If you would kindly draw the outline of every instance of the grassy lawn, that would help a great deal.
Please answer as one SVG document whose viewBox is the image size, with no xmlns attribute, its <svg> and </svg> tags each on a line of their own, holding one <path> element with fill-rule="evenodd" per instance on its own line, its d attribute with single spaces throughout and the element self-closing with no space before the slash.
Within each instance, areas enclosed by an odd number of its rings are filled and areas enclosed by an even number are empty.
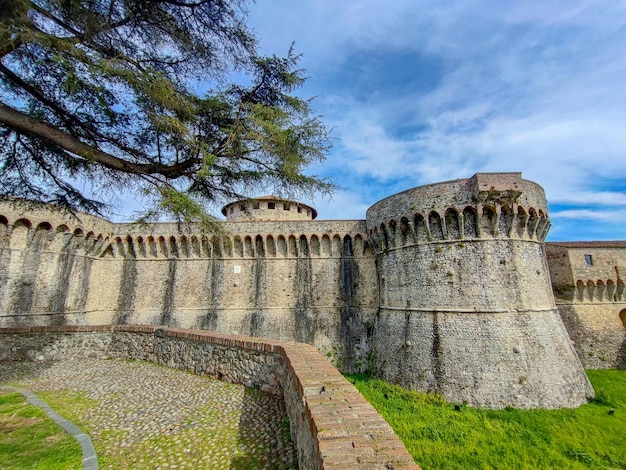
<svg viewBox="0 0 626 470">
<path fill-rule="evenodd" d="M 23 396 L 18 393 L 0 394 L 0 469 L 25 469 L 58 470 L 81 469 L 82 452 L 78 443 L 60 427 L 47 417 L 41 409 L 28 404 Z"/>
<path fill-rule="evenodd" d="M 485 410 L 462 406 L 458 410 L 440 396 L 410 391 L 364 375 L 351 375 L 347 377 L 392 426 L 416 461 L 424 469 L 583 469 L 587 468 L 626 469 L 626 370 L 587 371 L 598 396 L 590 403 L 576 409 L 546 410 Z"/>
</svg>

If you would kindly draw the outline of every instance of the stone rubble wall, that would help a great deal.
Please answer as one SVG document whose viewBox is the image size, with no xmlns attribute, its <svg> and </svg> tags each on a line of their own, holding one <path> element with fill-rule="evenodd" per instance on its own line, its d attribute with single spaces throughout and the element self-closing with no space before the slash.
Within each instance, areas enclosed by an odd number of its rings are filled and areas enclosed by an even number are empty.
<svg viewBox="0 0 626 470">
<path fill-rule="evenodd" d="M 368 238 L 376 253 L 381 296 L 370 365 L 376 376 L 407 388 L 441 393 L 450 401 L 491 408 L 544 408 L 577 407 L 594 393 L 559 316 L 550 287 L 549 274 L 542 243 L 550 226 L 544 192 L 540 186 L 522 179 L 519 173 L 493 175 L 478 174 L 471 178 L 419 187 L 387 198 L 373 205 L 367 212 Z"/>
<path fill-rule="evenodd" d="M 300 469 L 371 468 L 419 469 L 389 425 L 342 375 L 310 344 L 262 340 L 250 337 L 219 335 L 203 331 L 174 329 L 155 326 L 67 326 L 63 327 L 0 328 L 0 361 L 20 361 L 77 360 L 84 357 L 131 359 L 142 360 L 180 369 L 259 389 L 283 397 L 290 421 L 292 437 L 296 446 Z"/>
<path fill-rule="evenodd" d="M 550 269 L 551 281 L 557 307 L 584 367 L 592 369 L 619 368 L 626 369 L 626 293 L 621 275 L 626 272 L 626 242 L 558 242 L 546 244 L 546 253 Z"/>
<path fill-rule="evenodd" d="M 474 177 L 413 188 L 381 200 L 368 209 L 366 220 L 253 220 L 221 223 L 222 234 L 209 235 L 197 224 L 159 223 L 148 225 L 113 223 L 87 215 L 69 215 L 49 206 L 0 201 L 0 327 L 83 325 L 157 325 L 312 344 L 343 372 L 369 371 L 410 388 L 442 391 L 448 398 L 483 406 L 571 406 L 593 393 L 571 346 L 570 338 L 586 367 L 622 366 L 626 354 L 624 292 L 620 271 L 626 257 L 626 244 L 594 251 L 595 266 L 588 268 L 579 252 L 555 252 L 543 242 L 551 226 L 544 191 L 538 184 L 522 179 L 520 173 L 478 173 Z M 530 358 L 521 370 L 516 365 L 521 357 Z M 561 394 L 572 379 L 571 396 Z M 486 381 L 502 390 L 487 392 Z M 559 379 L 551 383 L 552 370 Z"/>
<path fill-rule="evenodd" d="M 373 252 L 366 242 L 365 221 L 334 221 L 246 222 L 223 223 L 223 237 L 208 237 L 197 224 L 164 223 L 147 226 L 132 224 L 103 224 L 101 219 L 87 217 L 70 220 L 51 209 L 47 211 L 2 203 L 0 207 L 0 327 L 48 325 L 145 324 L 204 329 L 226 334 L 240 334 L 279 340 L 293 340 L 314 344 L 345 372 L 365 371 L 371 344 L 371 334 L 378 302 Z M 97 225 L 99 231 L 89 229 L 91 221 Z"/>
</svg>

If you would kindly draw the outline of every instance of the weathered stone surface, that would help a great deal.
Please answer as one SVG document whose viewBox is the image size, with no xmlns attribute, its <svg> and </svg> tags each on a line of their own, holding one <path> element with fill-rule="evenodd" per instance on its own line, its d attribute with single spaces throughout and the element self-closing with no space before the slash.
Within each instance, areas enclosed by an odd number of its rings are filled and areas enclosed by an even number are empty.
<svg viewBox="0 0 626 470">
<path fill-rule="evenodd" d="M 295 202 L 269 209 L 270 200 L 261 199 L 255 213 L 253 201 L 237 202 L 224 207 L 230 220 L 223 225 L 230 234 L 221 240 L 207 235 L 196 225 L 162 223 L 146 226 L 113 223 L 86 215 L 77 218 L 43 205 L 29 207 L 4 201 L 0 205 L 0 326 L 150 324 L 311 343 L 345 373 L 372 369 L 390 380 L 420 389 L 440 389 L 451 398 L 485 406 L 573 406 L 592 393 L 559 322 L 542 243 L 550 227 L 544 192 L 538 184 L 522 179 L 519 173 L 478 174 L 473 177 L 411 189 L 377 202 L 367 212 L 366 220 L 342 221 L 314 220 L 314 208 Z M 623 282 L 618 275 L 626 249 L 610 255 L 595 254 L 604 268 L 575 275 L 559 256 L 550 256 L 553 286 L 560 312 L 586 366 L 597 367 L 623 364 L 624 348 Z M 525 387 L 510 387 L 516 378 L 506 367 L 512 346 L 520 350 L 515 357 L 532 359 L 523 373 Z M 472 368 L 484 357 L 492 361 L 485 374 L 475 369 L 457 385 L 448 384 L 456 369 L 444 365 L 454 363 L 459 370 Z M 547 384 L 537 370 L 562 369 L 556 384 Z M 502 372 L 500 395 L 479 381 L 492 379 Z M 406 360 L 414 370 L 384 370 Z M 570 387 L 572 397 L 554 391 Z M 596 300 L 575 301 L 580 293 Z M 543 386 L 546 401 L 535 400 Z M 522 344 L 543 344 L 530 350 Z"/>
<path fill-rule="evenodd" d="M 547 205 L 543 191 L 537 184 L 521 179 L 519 174 L 491 175 L 478 174 L 472 178 L 416 188 L 385 199 L 371 207 L 367 214 L 369 240 L 376 252 L 381 292 L 379 316 L 374 335 L 372 370 L 380 377 L 408 388 L 442 393 L 449 400 L 492 408 L 577 407 L 594 394 L 555 307 L 542 242 L 548 230 Z"/>
<path fill-rule="evenodd" d="M 558 242 L 546 244 L 546 251 L 555 298 L 558 309 L 584 367 L 592 369 L 613 368 L 626 368 L 626 299 L 623 280 L 620 273 L 626 272 L 626 242 Z"/>
</svg>

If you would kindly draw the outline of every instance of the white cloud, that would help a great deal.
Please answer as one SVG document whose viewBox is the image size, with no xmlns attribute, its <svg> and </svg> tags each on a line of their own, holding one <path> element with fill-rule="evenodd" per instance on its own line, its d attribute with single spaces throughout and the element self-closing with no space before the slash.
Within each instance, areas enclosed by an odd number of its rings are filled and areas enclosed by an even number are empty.
<svg viewBox="0 0 626 470">
<path fill-rule="evenodd" d="M 597 221 L 609 224 L 621 223 L 626 217 L 626 210 L 616 210 L 596 211 L 585 209 L 575 209 L 571 210 L 554 211 L 550 214 L 550 218 L 557 221 L 560 219 L 569 219 L 578 220 L 582 222 L 587 221 Z"/>
</svg>

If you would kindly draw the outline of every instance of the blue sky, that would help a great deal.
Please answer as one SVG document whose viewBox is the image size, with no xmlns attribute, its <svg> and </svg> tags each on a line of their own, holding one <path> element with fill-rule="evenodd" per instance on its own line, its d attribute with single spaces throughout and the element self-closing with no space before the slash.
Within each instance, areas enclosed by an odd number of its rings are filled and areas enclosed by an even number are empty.
<svg viewBox="0 0 626 470">
<path fill-rule="evenodd" d="M 626 239 L 626 1 L 547 1 L 515 2 L 489 1 L 364 0 L 259 0 L 249 8 L 249 22 L 259 38 L 262 53 L 285 55 L 293 40 L 310 78 L 300 93 L 305 97 L 316 96 L 314 107 L 338 139 L 325 164 L 311 171 L 332 178 L 346 190 L 336 193 L 331 202 L 320 197 L 313 201 L 323 219 L 363 218 L 367 208 L 381 198 L 404 189 L 445 180 L 470 177 L 476 172 L 521 171 L 524 177 L 542 184 L 546 191 L 553 225 L 548 240 L 583 240 Z"/>
</svg>

